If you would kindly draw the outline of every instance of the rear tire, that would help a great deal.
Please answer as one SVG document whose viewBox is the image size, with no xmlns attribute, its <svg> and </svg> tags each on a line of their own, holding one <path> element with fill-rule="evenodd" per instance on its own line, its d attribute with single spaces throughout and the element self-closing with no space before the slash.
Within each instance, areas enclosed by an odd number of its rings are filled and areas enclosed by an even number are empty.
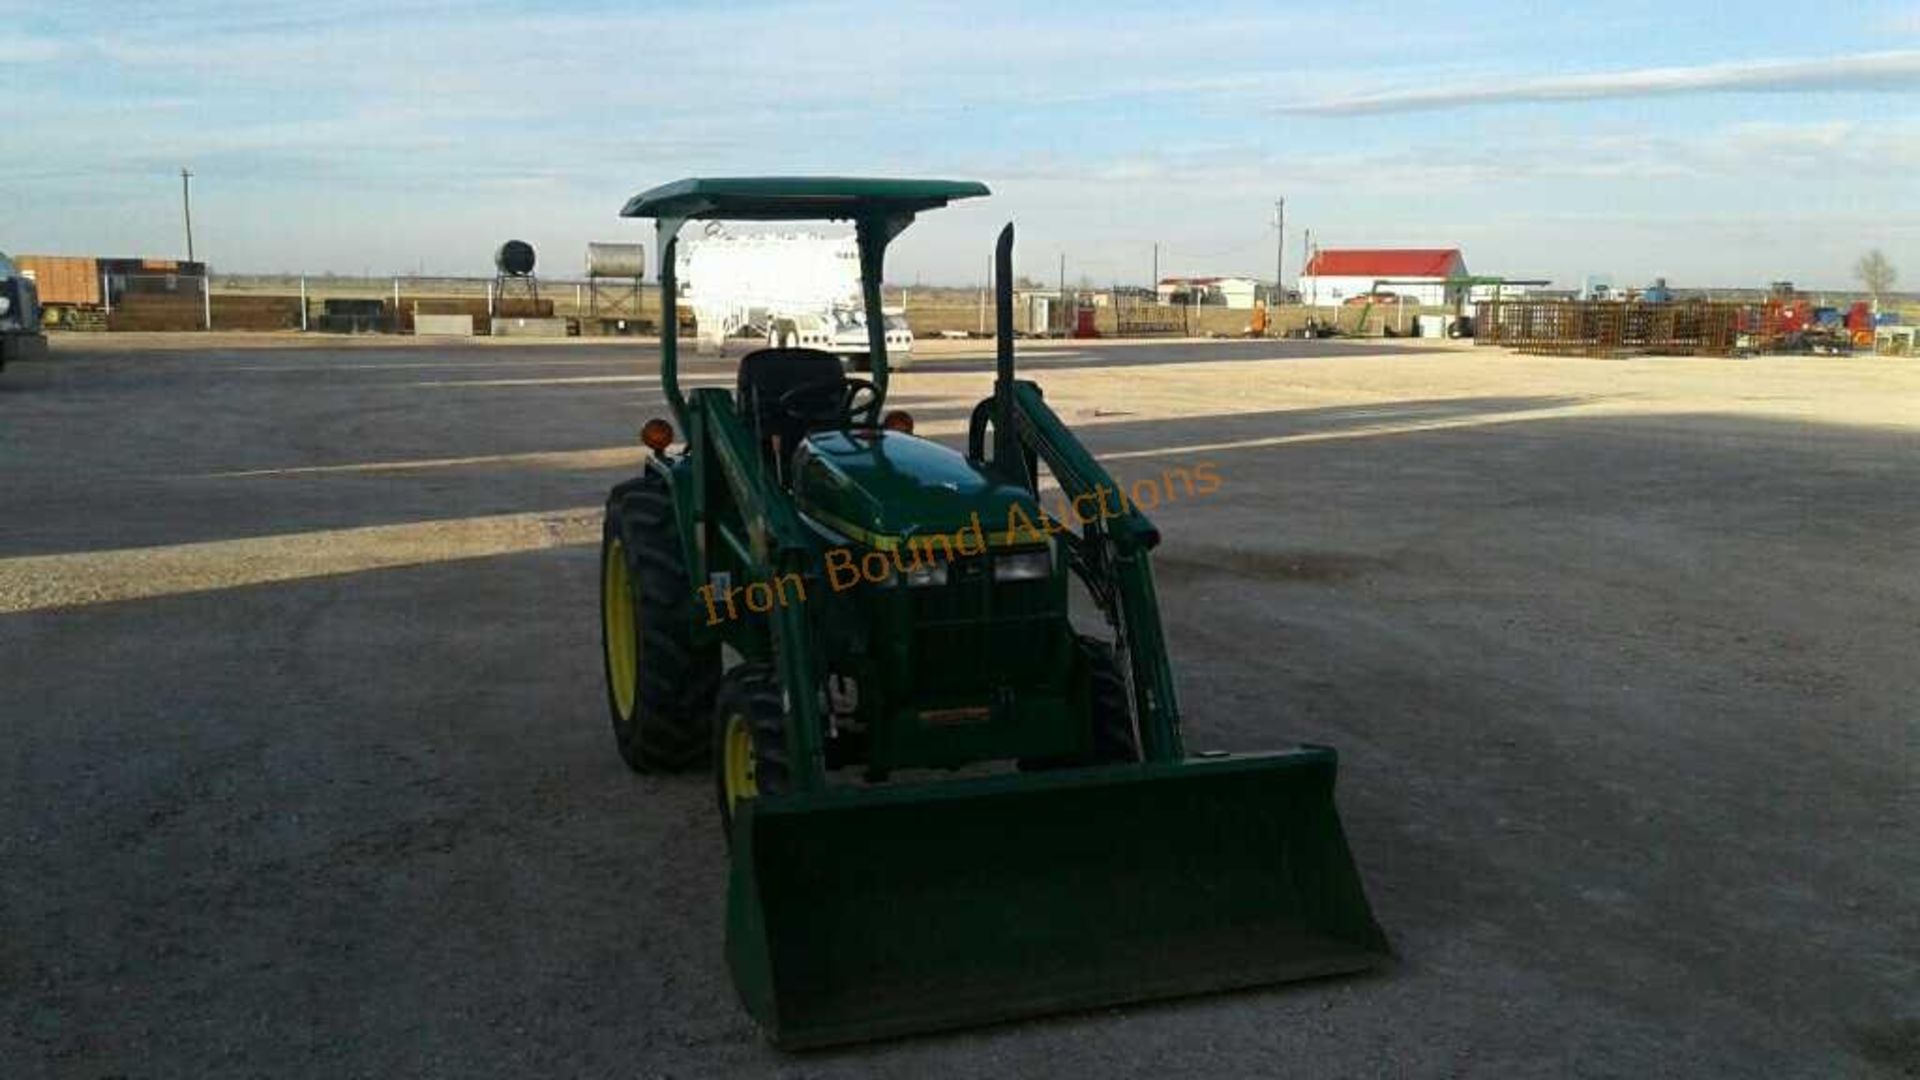
<svg viewBox="0 0 1920 1080">
<path fill-rule="evenodd" d="M 722 834 L 731 845 L 734 813 L 739 801 L 789 790 L 792 771 L 786 743 L 786 716 L 777 673 L 771 664 L 745 662 L 724 674 L 716 698 L 712 721 L 712 758 Z"/>
<path fill-rule="evenodd" d="M 613 731 L 621 757 L 639 773 L 676 772 L 699 766 L 707 750 L 706 721 L 718 678 L 720 658 L 717 646 L 696 647 L 692 641 L 692 620 L 697 617 L 666 479 L 651 471 L 614 489 L 609 498 L 603 528 L 601 567 L 601 616 L 604 670 Z"/>
</svg>

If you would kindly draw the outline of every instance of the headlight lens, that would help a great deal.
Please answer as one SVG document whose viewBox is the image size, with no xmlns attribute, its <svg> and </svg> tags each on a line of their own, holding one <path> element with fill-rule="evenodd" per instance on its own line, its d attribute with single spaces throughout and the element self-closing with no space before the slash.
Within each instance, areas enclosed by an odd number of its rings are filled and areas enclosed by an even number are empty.
<svg viewBox="0 0 1920 1080">
<path fill-rule="evenodd" d="M 0 316 L 6 315 L 11 310 L 12 304 L 10 297 L 0 292 Z"/>
<path fill-rule="evenodd" d="M 946 585 L 948 580 L 948 566 L 946 562 L 925 559 L 919 565 L 911 567 L 906 571 L 905 577 L 907 585 L 911 587 L 936 587 Z"/>
<path fill-rule="evenodd" d="M 1052 554 L 1050 548 L 999 555 L 994 561 L 994 576 L 996 581 L 1021 581 L 1046 579 L 1052 572 Z"/>
</svg>

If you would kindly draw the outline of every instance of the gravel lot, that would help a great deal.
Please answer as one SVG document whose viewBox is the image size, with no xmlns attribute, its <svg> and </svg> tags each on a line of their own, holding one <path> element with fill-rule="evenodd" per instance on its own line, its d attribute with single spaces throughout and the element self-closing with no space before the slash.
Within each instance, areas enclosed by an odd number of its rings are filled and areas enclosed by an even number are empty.
<svg viewBox="0 0 1920 1080">
<path fill-rule="evenodd" d="M 1100 1012 L 790 1058 L 765 1046 L 733 1000 L 720 957 L 723 866 L 707 777 L 635 778 L 619 762 L 606 729 L 595 613 L 597 503 L 637 462 L 632 433 L 660 402 L 648 344 L 440 345 L 183 337 L 57 340 L 48 361 L 11 366 L 0 380 L 0 710 L 7 750 L 0 825 L 0 1076 L 1143 1076 L 1920 1076 L 1920 364 L 1888 360 L 1556 360 L 1410 343 L 1173 343 L 1034 347 L 1025 367 L 1122 479 L 1213 460 L 1223 489 L 1161 511 L 1160 592 L 1195 749 L 1329 743 L 1342 749 L 1341 808 L 1376 910 L 1402 958 L 1382 975 Z M 932 433 L 951 437 L 991 379 L 980 353 L 938 342 L 894 391 Z M 707 361 L 694 376 L 728 383 L 731 364 Z"/>
</svg>

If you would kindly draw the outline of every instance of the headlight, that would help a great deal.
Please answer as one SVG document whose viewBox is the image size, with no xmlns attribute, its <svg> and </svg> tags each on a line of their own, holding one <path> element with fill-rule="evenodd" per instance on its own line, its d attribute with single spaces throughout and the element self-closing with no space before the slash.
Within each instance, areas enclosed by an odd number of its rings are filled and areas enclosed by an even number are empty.
<svg viewBox="0 0 1920 1080">
<path fill-rule="evenodd" d="M 3 293 L 0 293 L 0 316 L 6 315 L 11 309 L 12 303 L 10 298 Z"/>
<path fill-rule="evenodd" d="M 998 556 L 994 562 L 994 577 L 996 581 L 1020 581 L 1045 579 L 1050 576 L 1052 569 L 1052 556 L 1050 548 Z"/>
<path fill-rule="evenodd" d="M 909 587 L 934 587 L 946 585 L 948 580 L 948 564 L 944 561 L 935 561 L 929 558 L 922 561 L 919 565 L 909 568 L 904 576 Z"/>
</svg>

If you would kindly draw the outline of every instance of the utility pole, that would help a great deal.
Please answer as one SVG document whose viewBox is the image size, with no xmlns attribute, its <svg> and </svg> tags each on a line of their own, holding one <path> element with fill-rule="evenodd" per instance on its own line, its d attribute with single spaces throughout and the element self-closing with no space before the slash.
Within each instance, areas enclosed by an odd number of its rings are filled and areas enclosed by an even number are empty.
<svg viewBox="0 0 1920 1080">
<path fill-rule="evenodd" d="M 190 199 L 190 180 L 193 174 L 183 166 L 181 170 L 183 205 L 187 250 L 187 262 L 195 262 Z"/>
<path fill-rule="evenodd" d="M 1302 246 L 1302 272 L 1304 276 L 1310 267 L 1312 258 L 1311 243 L 1311 229 L 1303 229 Z M 1302 303 L 1313 303 L 1304 294 L 1302 298 Z"/>
<path fill-rule="evenodd" d="M 1150 286 L 1157 294 L 1160 279 L 1158 271 L 1159 251 L 1160 244 L 1156 241 L 1153 245 L 1153 258 L 1152 262 L 1153 270 Z"/>
<path fill-rule="evenodd" d="M 1065 273 L 1066 257 L 1063 251 L 1059 258 L 1059 292 L 1063 302 L 1065 295 Z"/>
<path fill-rule="evenodd" d="M 1275 305 L 1279 303 L 1285 296 L 1283 271 L 1284 257 L 1284 197 L 1275 201 L 1276 255 Z"/>
<path fill-rule="evenodd" d="M 1062 252 L 1059 259 L 1059 305 L 1061 310 L 1063 322 L 1063 336 L 1071 327 L 1074 316 L 1068 311 L 1066 299 L 1065 280 L 1066 255 Z"/>
</svg>

